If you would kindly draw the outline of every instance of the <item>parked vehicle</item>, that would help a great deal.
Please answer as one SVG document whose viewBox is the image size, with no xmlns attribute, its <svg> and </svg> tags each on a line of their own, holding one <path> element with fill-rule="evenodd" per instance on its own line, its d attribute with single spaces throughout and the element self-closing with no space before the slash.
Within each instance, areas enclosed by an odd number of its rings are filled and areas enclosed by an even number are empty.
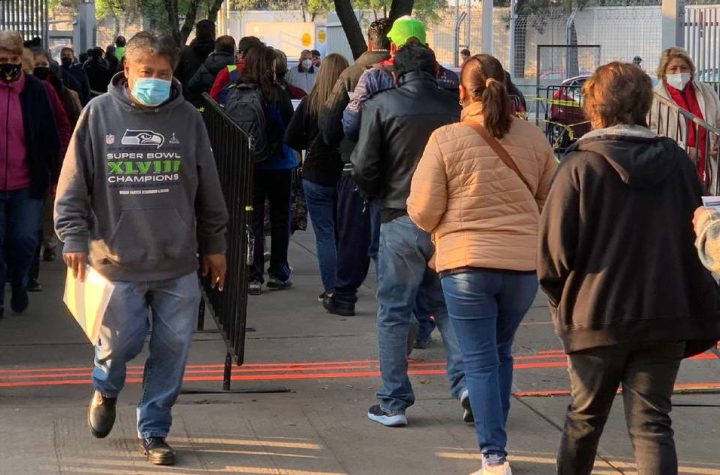
<svg viewBox="0 0 720 475">
<path fill-rule="evenodd" d="M 555 149 L 562 152 L 583 135 L 591 129 L 590 125 L 585 117 L 582 107 L 582 86 L 591 75 L 580 75 L 563 81 L 559 86 L 548 86 L 547 91 L 548 106 L 546 112 L 547 127 L 546 131 L 548 139 Z"/>
</svg>

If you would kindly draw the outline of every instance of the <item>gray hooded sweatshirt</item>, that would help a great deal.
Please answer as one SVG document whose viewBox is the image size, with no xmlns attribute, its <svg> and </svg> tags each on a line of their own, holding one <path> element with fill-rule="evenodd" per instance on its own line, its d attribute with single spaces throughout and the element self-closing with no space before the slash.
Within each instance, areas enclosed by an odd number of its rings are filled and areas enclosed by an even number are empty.
<svg viewBox="0 0 720 475">
<path fill-rule="evenodd" d="M 79 120 L 65 158 L 58 186 L 55 204 L 55 230 L 64 244 L 64 252 L 90 252 L 91 265 L 111 281 L 153 281 L 177 278 L 198 270 L 198 252 L 202 255 L 224 253 L 226 249 L 225 235 L 228 216 L 209 140 L 201 114 L 184 99 L 178 83 L 174 82 L 170 100 L 157 108 L 141 109 L 132 103 L 127 92 L 127 81 L 122 72 L 113 77 L 108 93 L 89 102 Z"/>
</svg>

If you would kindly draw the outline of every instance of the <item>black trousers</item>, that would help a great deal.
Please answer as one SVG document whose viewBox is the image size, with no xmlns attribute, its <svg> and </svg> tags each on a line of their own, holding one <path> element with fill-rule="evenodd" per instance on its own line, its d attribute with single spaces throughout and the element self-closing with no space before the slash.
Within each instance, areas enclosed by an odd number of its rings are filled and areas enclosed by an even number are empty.
<svg viewBox="0 0 720 475">
<path fill-rule="evenodd" d="M 264 282 L 264 228 L 265 204 L 266 198 L 269 202 L 269 208 L 271 228 L 271 247 L 270 266 L 268 270 L 269 276 L 277 278 L 282 281 L 287 281 L 290 276 L 290 268 L 288 262 L 288 253 L 290 233 L 290 203 L 292 184 L 292 170 L 256 170 L 254 179 L 253 214 L 254 251 L 253 262 L 250 271 L 250 280 Z"/>
<path fill-rule="evenodd" d="M 338 184 L 337 218 L 336 222 L 338 239 L 337 260 L 337 276 L 334 297 L 340 303 L 353 304 L 357 302 L 357 291 L 364 281 L 368 273 L 370 260 L 369 253 L 371 238 L 370 211 L 369 205 L 350 174 L 344 173 Z"/>
<path fill-rule="evenodd" d="M 622 394 L 627 427 L 634 449 L 639 475 L 677 475 L 678 464 L 670 418 L 672 392 L 685 347 L 684 342 L 653 342 L 649 343 L 632 343 L 591 349 L 568 355 L 572 397 L 572 401 L 568 411 L 557 462 L 559 475 L 591 475 L 599 441 L 618 388 L 622 386 Z"/>
</svg>

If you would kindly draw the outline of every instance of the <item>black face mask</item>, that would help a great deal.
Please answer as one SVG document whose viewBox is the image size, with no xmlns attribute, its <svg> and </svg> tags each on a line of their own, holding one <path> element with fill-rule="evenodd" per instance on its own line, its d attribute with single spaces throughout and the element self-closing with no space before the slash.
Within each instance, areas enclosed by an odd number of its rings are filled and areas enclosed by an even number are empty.
<svg viewBox="0 0 720 475">
<path fill-rule="evenodd" d="M 0 80 L 7 83 L 12 82 L 18 79 L 21 73 L 21 64 L 4 63 L 0 65 Z"/>
<path fill-rule="evenodd" d="M 47 79 L 50 74 L 50 70 L 49 67 L 35 67 L 33 71 L 34 77 L 35 75 L 38 79 L 43 80 Z"/>
<path fill-rule="evenodd" d="M 63 66 L 68 67 L 72 66 L 73 62 L 73 58 L 68 57 L 64 57 L 60 59 Z"/>
</svg>

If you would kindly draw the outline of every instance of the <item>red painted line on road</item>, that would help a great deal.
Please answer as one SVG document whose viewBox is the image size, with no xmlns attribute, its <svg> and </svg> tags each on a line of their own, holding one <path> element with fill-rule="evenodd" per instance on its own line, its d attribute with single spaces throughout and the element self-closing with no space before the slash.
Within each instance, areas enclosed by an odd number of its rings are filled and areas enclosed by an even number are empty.
<svg viewBox="0 0 720 475">
<path fill-rule="evenodd" d="M 312 368 L 317 369 L 328 369 L 342 367 L 355 368 L 359 365 L 379 365 L 378 360 L 350 360 L 346 361 L 298 363 L 249 363 L 233 369 L 233 371 L 248 372 L 256 372 L 271 371 L 262 368 L 272 368 L 276 370 L 291 370 Z M 57 373 L 61 375 L 68 375 L 74 373 L 86 373 L 92 371 L 92 367 L 72 367 L 68 368 L 41 368 L 6 370 L 0 370 L 0 378 L 6 375 L 21 375 L 26 374 L 37 377 L 53 377 L 50 373 Z M 565 358 L 565 354 L 559 355 L 520 355 L 513 358 L 517 361 L 530 360 L 540 360 Z M 201 370 L 206 367 L 208 370 L 225 368 L 223 364 L 210 364 L 206 365 L 196 364 L 189 364 L 186 371 Z M 425 362 L 421 360 L 414 360 L 410 358 L 410 367 L 419 367 L 444 365 L 444 362 Z M 128 372 L 136 371 L 142 374 L 143 366 L 139 365 L 127 365 Z M 714 355 L 704 355 L 711 359 Z"/>
<path fill-rule="evenodd" d="M 378 360 L 347 360 L 349 361 L 276 363 L 250 363 L 233 369 L 233 379 L 245 381 L 332 379 L 362 378 L 379 376 Z M 92 368 L 35 368 L 31 369 L 0 370 L 0 387 L 60 386 L 65 385 L 90 384 L 89 376 Z M 516 363 L 513 368 L 520 370 L 551 368 L 565 368 L 567 364 L 565 353 L 561 350 L 545 350 L 536 355 L 522 355 L 514 357 L 516 361 L 535 361 L 526 363 Z M 186 366 L 186 381 L 221 381 L 224 365 L 220 364 L 204 365 L 198 364 Z M 409 364 L 409 375 L 441 375 L 445 373 L 445 363 L 440 361 L 428 362 L 410 359 Z M 141 382 L 141 378 L 133 378 L 143 374 L 143 366 L 133 365 L 128 367 L 128 383 Z M 720 383 L 693 383 L 677 387 L 688 389 L 711 387 L 720 387 Z M 553 391 L 541 392 L 523 392 L 517 394 L 532 396 L 555 395 Z M 695 356 L 692 360 L 715 360 L 717 356 L 710 353 Z M 558 394 L 567 394 L 567 391 L 559 391 Z"/>
<path fill-rule="evenodd" d="M 67 378 L 86 378 L 90 372 L 90 368 L 81 372 L 56 373 L 44 374 L 33 374 L 11 375 L 0 378 L 0 383 L 5 382 L 14 381 Z M 358 365 L 342 367 L 283 368 L 282 372 L 294 372 L 310 375 L 318 374 L 327 371 L 372 369 L 377 370 L 378 364 L 370 365 Z M 567 362 L 562 361 L 558 362 L 536 363 L 522 363 L 514 365 L 514 369 L 531 369 L 565 367 Z M 439 368 L 435 370 L 441 373 L 445 371 L 445 362 L 431 362 L 429 363 L 410 364 L 410 371 L 420 371 L 421 373 L 434 374 L 420 369 L 422 368 Z M 233 369 L 233 374 L 251 374 L 259 377 L 264 375 L 258 373 L 270 373 L 271 376 L 281 372 L 281 371 L 274 371 L 258 369 L 245 370 L 241 368 Z M 223 373 L 224 369 L 223 367 L 200 370 L 188 367 L 185 373 L 189 375 Z M 143 371 L 135 370 L 127 370 L 128 376 L 142 376 Z"/>
</svg>

